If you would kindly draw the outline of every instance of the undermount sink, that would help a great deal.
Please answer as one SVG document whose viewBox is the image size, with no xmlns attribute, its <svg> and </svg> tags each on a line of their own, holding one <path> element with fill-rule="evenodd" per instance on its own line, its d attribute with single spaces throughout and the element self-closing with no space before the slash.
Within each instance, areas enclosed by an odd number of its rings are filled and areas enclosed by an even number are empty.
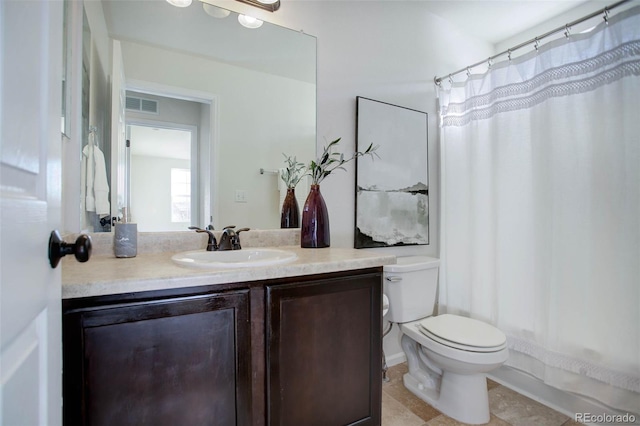
<svg viewBox="0 0 640 426">
<path fill-rule="evenodd" d="M 293 252 L 285 250 L 265 248 L 251 248 L 249 249 L 219 251 L 207 251 L 203 250 L 183 252 L 172 256 L 172 261 L 181 266 L 192 268 L 206 269 L 235 268 L 265 266 L 286 263 L 297 259 L 297 255 Z"/>
</svg>

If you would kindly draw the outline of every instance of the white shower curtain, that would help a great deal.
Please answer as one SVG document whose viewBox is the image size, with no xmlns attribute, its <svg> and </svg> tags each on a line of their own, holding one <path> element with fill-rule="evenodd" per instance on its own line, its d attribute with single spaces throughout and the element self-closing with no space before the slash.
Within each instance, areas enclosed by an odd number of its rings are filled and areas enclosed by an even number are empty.
<svg viewBox="0 0 640 426">
<path fill-rule="evenodd" d="M 618 14 L 589 32 L 554 41 L 522 57 L 498 64 L 481 76 L 470 76 L 465 83 L 444 84 L 439 90 L 442 182 L 442 257 L 439 312 L 461 313 L 492 323 L 507 333 L 510 352 L 508 365 L 532 374 L 555 388 L 586 395 L 616 409 L 638 414 L 640 405 L 640 6 Z"/>
</svg>

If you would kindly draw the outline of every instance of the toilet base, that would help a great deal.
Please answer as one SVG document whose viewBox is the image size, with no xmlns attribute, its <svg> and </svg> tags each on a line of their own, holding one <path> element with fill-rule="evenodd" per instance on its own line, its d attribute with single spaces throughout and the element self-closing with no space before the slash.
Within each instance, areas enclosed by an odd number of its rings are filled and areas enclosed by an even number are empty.
<svg viewBox="0 0 640 426">
<path fill-rule="evenodd" d="M 487 424 L 490 419 L 487 386 L 485 374 L 462 375 L 445 371 L 442 376 L 440 392 L 434 389 L 425 386 L 409 373 L 404 375 L 403 382 L 406 388 L 421 399 L 451 418 L 469 424 Z"/>
</svg>

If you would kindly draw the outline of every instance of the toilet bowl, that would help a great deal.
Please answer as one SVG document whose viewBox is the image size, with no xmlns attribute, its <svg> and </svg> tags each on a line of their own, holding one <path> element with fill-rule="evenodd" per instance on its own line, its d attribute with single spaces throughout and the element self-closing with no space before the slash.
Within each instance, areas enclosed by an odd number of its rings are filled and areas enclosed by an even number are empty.
<svg viewBox="0 0 640 426">
<path fill-rule="evenodd" d="M 434 315 L 439 259 L 423 256 L 398 257 L 397 264 L 384 266 L 385 292 L 389 300 L 389 310 L 386 320 L 399 323 L 402 334 L 401 343 L 410 370 L 403 378 L 404 386 L 417 396 L 450 417 L 469 424 L 480 424 L 489 422 L 489 404 L 485 374 L 501 366 L 508 358 L 506 336 L 499 329 L 477 320 L 452 314 Z"/>
</svg>

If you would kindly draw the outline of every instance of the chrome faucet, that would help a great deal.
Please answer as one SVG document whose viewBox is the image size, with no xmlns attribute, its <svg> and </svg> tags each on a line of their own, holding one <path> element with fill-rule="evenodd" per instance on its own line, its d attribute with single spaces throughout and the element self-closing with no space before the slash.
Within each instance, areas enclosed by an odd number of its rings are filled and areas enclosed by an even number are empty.
<svg viewBox="0 0 640 426">
<path fill-rule="evenodd" d="M 202 229 L 194 226 L 190 226 L 188 229 L 194 230 L 199 233 L 207 233 L 208 235 L 208 241 L 206 249 L 208 251 L 215 251 L 219 250 L 219 247 L 216 239 L 215 236 L 212 232 L 213 228 L 210 224 L 206 229 Z M 211 230 L 208 230 L 210 226 Z"/>
<path fill-rule="evenodd" d="M 224 227 L 219 246 L 218 250 L 237 250 L 241 249 L 240 240 L 240 232 L 247 231 L 251 228 L 242 228 L 238 230 L 234 230 L 235 226 L 236 225 Z"/>
</svg>

